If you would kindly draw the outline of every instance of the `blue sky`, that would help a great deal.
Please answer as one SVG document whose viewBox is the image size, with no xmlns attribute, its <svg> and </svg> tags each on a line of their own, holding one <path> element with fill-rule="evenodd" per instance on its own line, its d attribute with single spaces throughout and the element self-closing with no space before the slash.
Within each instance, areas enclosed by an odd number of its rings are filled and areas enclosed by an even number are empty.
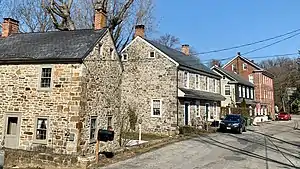
<svg viewBox="0 0 300 169">
<path fill-rule="evenodd" d="M 198 52 L 202 52 L 244 44 L 268 38 L 286 33 L 300 28 L 300 0 L 156 0 L 156 8 L 155 15 L 159 26 L 157 30 L 152 36 L 155 37 L 168 33 L 180 38 L 181 42 L 193 46 Z M 300 35 L 280 43 L 273 46 L 248 55 L 248 57 L 267 56 L 288 53 L 295 53 L 300 47 Z M 199 56 L 202 61 L 215 58 L 218 59 L 234 56 L 239 50 L 241 53 L 264 46 L 275 41 L 269 41 L 267 42 L 244 48 L 236 49 L 229 51 Z"/>
</svg>

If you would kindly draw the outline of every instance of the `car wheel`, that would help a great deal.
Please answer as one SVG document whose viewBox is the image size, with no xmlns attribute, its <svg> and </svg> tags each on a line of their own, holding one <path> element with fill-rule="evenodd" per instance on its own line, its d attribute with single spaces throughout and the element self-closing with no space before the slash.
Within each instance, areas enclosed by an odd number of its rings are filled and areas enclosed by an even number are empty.
<svg viewBox="0 0 300 169">
<path fill-rule="evenodd" d="M 246 125 L 243 129 L 243 132 L 246 132 Z"/>
<path fill-rule="evenodd" d="M 242 134 L 243 130 L 241 126 L 239 129 L 239 134 Z"/>
</svg>

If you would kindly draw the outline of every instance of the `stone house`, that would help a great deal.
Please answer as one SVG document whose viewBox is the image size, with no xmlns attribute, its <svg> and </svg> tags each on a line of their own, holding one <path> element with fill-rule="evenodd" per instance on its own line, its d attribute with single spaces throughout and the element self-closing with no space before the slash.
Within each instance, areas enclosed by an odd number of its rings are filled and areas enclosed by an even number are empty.
<svg viewBox="0 0 300 169">
<path fill-rule="evenodd" d="M 256 105 L 255 109 L 255 113 L 259 115 L 270 115 L 273 119 L 274 117 L 274 89 L 273 80 L 274 76 L 271 73 L 260 67 L 252 61 L 242 56 L 241 56 L 239 52 L 236 57 L 235 57 L 223 66 L 224 69 L 228 71 L 234 72 L 252 83 L 254 83 L 255 93 L 255 99 L 258 103 Z"/>
<path fill-rule="evenodd" d="M 5 147 L 29 150 L 33 150 L 39 147 L 46 147 L 57 153 L 79 153 L 83 150 L 90 152 L 94 151 L 95 142 L 98 129 L 102 128 L 106 129 L 108 125 L 117 128 L 117 116 L 120 106 L 120 85 L 122 68 L 111 33 L 103 24 L 104 14 L 98 13 L 95 18 L 95 30 L 56 31 L 43 33 L 18 33 L 19 22 L 10 18 L 4 18 L 2 34 L 0 40 L 0 136 Z"/>
<path fill-rule="evenodd" d="M 150 40 L 145 38 L 144 25 L 137 25 L 133 41 L 121 51 L 121 56 L 124 68 L 122 86 L 122 104 L 127 105 L 127 102 L 133 103 L 131 109 L 137 114 L 138 119 L 142 119 L 142 130 L 145 132 L 159 132 L 174 131 L 178 126 L 189 125 L 201 125 L 207 116 L 209 121 L 218 120 L 220 111 L 221 101 L 226 99 L 220 93 L 220 79 L 222 78 L 207 67 L 200 63 L 198 58 L 189 54 L 189 45 L 182 45 L 182 52 L 176 50 Z"/>
<path fill-rule="evenodd" d="M 243 100 L 245 100 L 247 107 L 251 109 L 256 107 L 254 84 L 250 82 L 234 72 L 228 71 L 222 68 L 217 66 L 213 66 L 211 69 L 222 77 L 221 82 L 221 93 L 226 99 L 227 100 L 221 102 L 221 106 L 230 108 L 235 107 L 241 107 L 241 104 Z"/>
</svg>

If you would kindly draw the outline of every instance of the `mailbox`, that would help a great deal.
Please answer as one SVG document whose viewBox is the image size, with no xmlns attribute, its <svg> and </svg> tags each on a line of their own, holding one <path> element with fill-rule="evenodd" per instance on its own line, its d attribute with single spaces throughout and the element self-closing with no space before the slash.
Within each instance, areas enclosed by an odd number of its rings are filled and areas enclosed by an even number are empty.
<svg viewBox="0 0 300 169">
<path fill-rule="evenodd" d="M 98 138 L 97 136 L 98 141 L 102 141 L 106 142 L 109 141 L 113 141 L 114 139 L 114 131 L 104 130 L 100 129 L 99 131 L 98 129 Z"/>
</svg>

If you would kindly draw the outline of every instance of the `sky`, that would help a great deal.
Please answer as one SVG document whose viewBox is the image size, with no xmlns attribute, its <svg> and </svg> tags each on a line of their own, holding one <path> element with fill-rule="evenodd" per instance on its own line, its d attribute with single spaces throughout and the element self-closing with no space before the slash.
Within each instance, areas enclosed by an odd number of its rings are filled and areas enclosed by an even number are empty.
<svg viewBox="0 0 300 169">
<path fill-rule="evenodd" d="M 203 52 L 240 45 L 277 36 L 300 28 L 300 0 L 156 0 L 155 16 L 159 26 L 152 36 L 157 37 L 166 33 L 173 35 L 179 38 L 182 44 L 188 44 L 194 48 L 198 52 Z M 246 55 L 249 58 L 254 57 L 267 56 L 290 53 L 297 53 L 300 48 L 300 34 L 290 39 L 256 52 Z M 230 50 L 229 51 L 210 54 L 200 55 L 200 61 L 205 62 L 210 59 L 221 59 L 235 56 L 237 52 L 245 53 L 249 51 L 269 44 L 286 37 L 275 39 L 275 40 L 262 43 L 248 47 Z M 258 62 L 263 59 L 253 59 Z"/>
</svg>

